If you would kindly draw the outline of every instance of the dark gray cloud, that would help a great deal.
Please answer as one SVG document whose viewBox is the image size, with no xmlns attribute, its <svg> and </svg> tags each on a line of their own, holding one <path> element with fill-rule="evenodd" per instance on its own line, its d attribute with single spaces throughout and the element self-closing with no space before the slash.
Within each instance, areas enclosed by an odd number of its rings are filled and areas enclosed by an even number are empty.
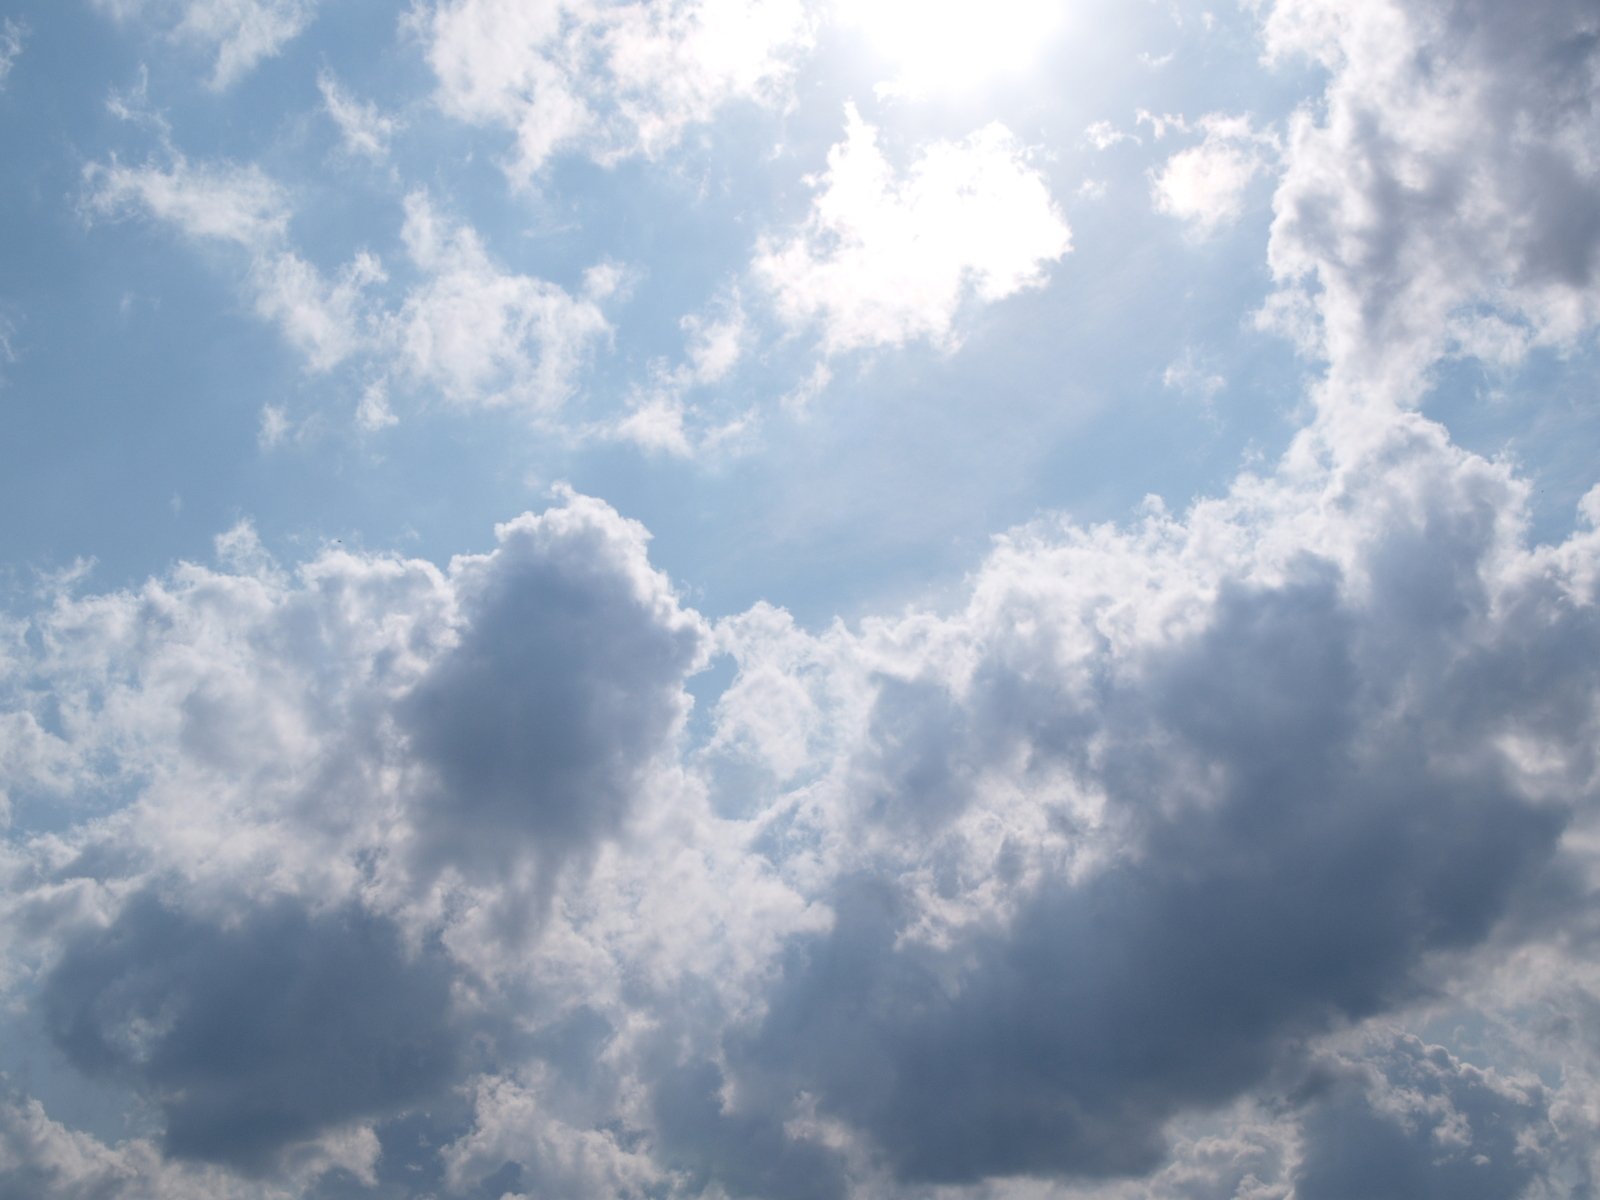
<svg viewBox="0 0 1600 1200">
<path fill-rule="evenodd" d="M 1132 663 L 1102 662 L 1079 690 L 1009 646 L 1004 617 L 981 632 L 983 652 L 960 698 L 931 681 L 880 689 L 864 754 L 871 791 L 858 819 L 899 831 L 901 870 L 863 869 L 835 885 L 833 930 L 793 941 L 766 1017 L 730 1054 L 741 1084 L 775 1103 L 802 1091 L 867 1136 L 900 1179 L 962 1184 L 1000 1175 L 1111 1176 L 1149 1173 L 1165 1159 L 1164 1125 L 1177 1114 L 1214 1107 L 1287 1073 L 1312 1037 L 1416 999 L 1440 980 L 1441 956 L 1476 946 L 1531 889 L 1547 889 L 1558 841 L 1582 789 L 1600 634 L 1589 608 L 1563 603 L 1555 577 L 1532 574 L 1506 591 L 1490 589 L 1484 567 L 1499 536 L 1491 476 L 1465 473 L 1405 515 L 1396 513 L 1362 557 L 1359 586 L 1329 560 L 1303 555 L 1276 584 L 1223 579 L 1200 631 L 1141 653 Z M 914 890 L 925 867 L 940 881 L 941 834 L 982 796 L 999 763 L 1010 781 L 1046 788 L 1054 770 L 1101 789 L 1116 848 L 1081 880 L 1050 872 L 1014 888 L 1012 904 L 939 939 L 918 935 L 929 901 Z M 1530 730 L 1574 757 L 1574 775 L 1557 802 L 1531 800 L 1495 739 Z M 934 883 L 944 901 L 962 901 L 960 881 Z M 984 873 L 1005 880 L 1008 845 Z"/>
<path fill-rule="evenodd" d="M 195 917 L 148 891 L 132 898 L 110 927 L 81 934 L 70 943 L 44 982 L 41 1002 L 52 1037 L 71 1062 L 89 1075 L 123 1080 L 156 1102 L 165 1119 L 164 1148 L 175 1157 L 223 1163 L 251 1172 L 270 1169 L 279 1151 L 343 1123 L 393 1114 L 426 1101 L 453 1081 L 463 1064 L 464 1038 L 451 1014 L 450 965 L 436 950 L 409 955 L 394 924 L 352 905 L 317 913 L 287 899 L 252 908 L 233 923 Z"/>
<path fill-rule="evenodd" d="M 1537 1079 L 1510 1079 L 1460 1061 L 1442 1047 L 1426 1045 L 1414 1037 L 1402 1036 L 1369 1060 L 1330 1063 L 1308 1091 L 1307 1110 L 1301 1122 L 1302 1156 L 1294 1180 L 1296 1200 L 1495 1200 L 1526 1195 L 1538 1183 L 1557 1194 L 1589 1194 L 1589 1172 L 1581 1157 L 1563 1153 L 1551 1115 L 1551 1093 Z"/>
<path fill-rule="evenodd" d="M 666 746 L 689 708 L 682 681 L 703 655 L 704 630 L 698 621 L 678 608 L 664 580 L 644 562 L 642 540 L 609 509 L 590 504 L 502 526 L 500 549 L 463 578 L 463 625 L 459 642 L 438 660 L 398 709 L 415 755 L 437 774 L 438 787 L 428 791 L 414 814 L 425 860 L 452 863 L 470 874 L 499 872 L 531 852 L 549 865 L 622 831 L 650 765 Z"/>
</svg>

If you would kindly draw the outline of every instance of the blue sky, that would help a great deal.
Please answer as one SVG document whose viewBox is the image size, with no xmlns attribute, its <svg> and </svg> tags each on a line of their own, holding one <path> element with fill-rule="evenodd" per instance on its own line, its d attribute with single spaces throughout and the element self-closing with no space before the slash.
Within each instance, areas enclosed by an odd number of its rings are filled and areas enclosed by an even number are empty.
<svg viewBox="0 0 1600 1200">
<path fill-rule="evenodd" d="M 1141 2 L 725 0 L 15 0 L 0 7 L 0 934 L 4 939 L 0 1197 L 1158 1197 L 1585 1196 L 1600 1169 L 1593 908 L 1600 603 L 1594 331 L 1600 320 L 1600 18 L 1585 0 L 1274 0 Z"/>
</svg>

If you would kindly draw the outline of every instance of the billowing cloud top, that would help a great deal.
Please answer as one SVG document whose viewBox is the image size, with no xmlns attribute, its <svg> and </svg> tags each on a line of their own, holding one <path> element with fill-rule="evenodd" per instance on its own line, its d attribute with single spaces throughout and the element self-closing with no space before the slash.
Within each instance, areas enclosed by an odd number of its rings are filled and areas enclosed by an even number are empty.
<svg viewBox="0 0 1600 1200">
<path fill-rule="evenodd" d="M 0 193 L 13 233 L 0 293 L 0 396 L 16 542 L 0 611 L 0 1200 L 530 1200 L 534 1197 L 1317 1200 L 1588 1197 L 1600 1182 L 1600 986 L 1593 893 L 1600 878 L 1600 503 L 1593 404 L 1600 16 L 1575 0 L 1263 0 L 1234 12 L 1089 3 L 1047 18 L 1012 4 L 979 29 L 970 6 L 421 0 L 398 16 L 297 0 L 35 3 L 0 22 L 0 122 L 19 168 Z"/>
</svg>

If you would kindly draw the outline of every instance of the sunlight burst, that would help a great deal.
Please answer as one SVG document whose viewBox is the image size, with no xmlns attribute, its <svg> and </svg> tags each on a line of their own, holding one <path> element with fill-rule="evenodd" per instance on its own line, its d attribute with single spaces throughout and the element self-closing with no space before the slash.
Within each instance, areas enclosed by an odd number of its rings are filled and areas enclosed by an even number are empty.
<svg viewBox="0 0 1600 1200">
<path fill-rule="evenodd" d="M 922 95 L 963 91 L 1027 69 L 1064 22 L 1064 6 L 1054 0 L 862 0 L 841 2 L 838 6 L 843 22 L 858 29 L 871 49 L 894 66 L 895 76 L 879 85 L 880 93 Z"/>
</svg>

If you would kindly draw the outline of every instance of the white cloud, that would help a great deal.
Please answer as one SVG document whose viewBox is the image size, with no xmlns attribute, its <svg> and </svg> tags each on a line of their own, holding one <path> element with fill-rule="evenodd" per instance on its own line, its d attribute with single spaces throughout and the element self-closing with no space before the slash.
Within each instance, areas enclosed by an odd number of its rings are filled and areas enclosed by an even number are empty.
<svg viewBox="0 0 1600 1200">
<path fill-rule="evenodd" d="M 1197 236 L 1208 237 L 1240 217 L 1246 191 L 1255 178 L 1269 169 L 1276 140 L 1253 129 L 1248 118 L 1213 114 L 1200 118 L 1192 127 L 1205 131 L 1204 142 L 1173 154 L 1152 177 L 1152 196 L 1156 210 L 1184 221 Z M 1165 135 L 1164 123 L 1157 123 L 1157 137 Z"/>
<path fill-rule="evenodd" d="M 172 226 L 185 236 L 201 244 L 222 244 L 245 252 L 245 277 L 260 316 L 277 324 L 313 371 L 327 371 L 360 350 L 366 341 L 368 290 L 385 278 L 381 263 L 372 255 L 360 252 L 332 281 L 288 247 L 292 207 L 289 193 L 254 165 L 192 165 L 177 155 L 169 167 L 90 163 L 84 170 L 84 210 L 92 216 L 115 218 L 139 214 Z"/>
<path fill-rule="evenodd" d="M 1600 15 L 1582 0 L 1541 0 L 1511 7 L 1468 0 L 1358 0 L 1279 0 L 1267 7 L 1265 33 L 1269 53 L 1279 58 L 1310 56 L 1332 73 L 1322 106 L 1304 109 L 1292 123 L 1270 247 L 1270 263 L 1281 288 L 1315 302 L 1314 350 L 1333 364 L 1333 381 L 1341 395 L 1375 390 L 1409 398 L 1420 394 L 1428 366 L 1448 348 L 1460 312 L 1477 303 L 1527 327 L 1534 343 L 1568 345 L 1600 315 L 1600 221 L 1600 157 L 1594 152 L 1592 95 L 1599 62 Z"/>
<path fill-rule="evenodd" d="M 1028 164 L 1024 149 L 1003 125 L 991 124 L 960 142 L 937 142 L 923 148 L 905 175 L 898 179 L 878 145 L 876 132 L 849 106 L 845 140 L 829 151 L 827 172 L 812 181 L 817 193 L 803 229 L 793 239 L 764 239 L 752 268 L 772 293 L 781 317 L 792 326 L 819 325 L 827 352 L 924 339 L 946 347 L 958 341 L 954 326 L 964 302 L 994 302 L 1044 282 L 1049 267 L 1070 249 L 1070 232 L 1041 175 Z"/>
<path fill-rule="evenodd" d="M 434 386 L 453 403 L 494 406 L 513 405 L 550 413 L 568 397 L 574 374 L 595 343 L 609 333 L 609 325 L 595 302 L 535 277 L 504 272 L 494 264 L 474 230 L 442 219 L 424 193 L 413 193 L 407 200 L 403 236 L 411 259 L 427 278 L 410 292 L 391 320 L 388 335 L 404 373 L 414 381 Z"/>
<path fill-rule="evenodd" d="M 636 444 L 647 451 L 685 457 L 729 446 L 749 431 L 755 419 L 751 410 L 730 414 L 716 407 L 704 408 L 689 397 L 724 381 L 736 370 L 749 337 L 746 318 L 739 295 L 733 291 L 704 312 L 689 314 L 679 321 L 685 337 L 683 360 L 673 367 L 662 361 L 652 362 L 648 381 L 632 390 L 626 414 L 610 424 L 607 433 L 611 437 Z"/>
<path fill-rule="evenodd" d="M 293 213 L 289 194 L 255 166 L 193 166 L 178 156 L 169 167 L 92 164 L 85 169 L 84 211 L 97 218 L 142 215 L 170 225 L 197 243 L 227 245 L 245 253 L 244 281 L 262 318 L 275 323 L 312 371 L 326 371 L 350 359 L 367 359 L 386 376 L 436 390 L 452 403 L 468 406 L 514 405 L 542 415 L 555 411 L 570 394 L 575 373 L 610 328 L 593 295 L 574 295 L 543 279 L 504 271 L 493 262 L 476 231 L 440 216 L 424 193 L 413 193 L 406 201 L 402 238 L 419 277 L 391 307 L 383 304 L 380 292 L 389 277 L 377 256 L 361 250 L 332 279 L 292 249 L 289 233 Z M 586 276 L 592 291 L 602 294 L 617 290 L 621 272 L 603 263 Z"/>
<path fill-rule="evenodd" d="M 338 128 L 344 145 L 348 151 L 377 160 L 387 157 L 390 140 L 398 128 L 397 119 L 382 114 L 375 105 L 357 101 L 344 92 L 330 72 L 324 71 L 318 75 L 318 86 L 323 98 L 325 110 Z"/>
<path fill-rule="evenodd" d="M 97 7 L 119 21 L 149 18 L 177 39 L 197 46 L 216 56 L 209 85 L 216 90 L 226 89 L 303 32 L 315 16 L 318 0 L 95 0 Z"/>
<path fill-rule="evenodd" d="M 0 89 L 3 89 L 12 70 L 23 49 L 27 27 L 9 17 L 0 22 Z"/>
<path fill-rule="evenodd" d="M 254 165 L 243 167 L 228 165 L 191 167 L 180 155 L 167 171 L 156 166 L 126 167 L 114 159 L 108 164 L 91 163 L 85 168 L 86 206 L 95 215 L 121 216 L 137 212 L 177 226 L 185 234 L 196 239 L 222 241 L 253 250 L 265 249 L 285 236 L 291 211 L 286 192 Z"/>
<path fill-rule="evenodd" d="M 437 98 L 443 110 L 463 120 L 502 126 L 514 132 L 517 146 L 508 168 L 515 179 L 526 180 L 559 150 L 577 150 L 605 161 L 636 154 L 656 156 L 674 145 L 688 126 L 707 121 L 723 104 L 739 99 L 771 104 L 784 98 L 796 55 L 810 44 L 810 22 L 800 0 L 677 0 L 601 5 L 575 0 L 442 0 L 413 10 L 411 24 L 423 39 L 438 82 Z"/>
<path fill-rule="evenodd" d="M 1179 359 L 1168 365 L 1163 374 L 1164 387 L 1197 397 L 1208 404 L 1227 386 L 1226 378 L 1208 367 L 1191 348 Z"/>
</svg>

